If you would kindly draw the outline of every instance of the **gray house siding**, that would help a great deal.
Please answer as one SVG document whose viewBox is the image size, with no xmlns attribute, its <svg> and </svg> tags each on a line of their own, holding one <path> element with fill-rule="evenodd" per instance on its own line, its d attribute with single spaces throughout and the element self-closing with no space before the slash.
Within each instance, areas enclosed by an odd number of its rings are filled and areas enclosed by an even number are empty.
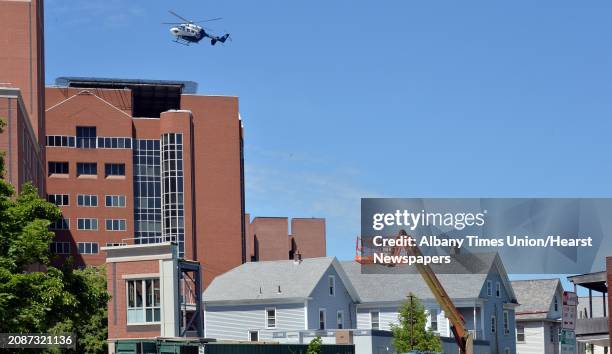
<svg viewBox="0 0 612 354">
<path fill-rule="evenodd" d="M 487 277 L 480 294 L 480 298 L 485 299 L 483 315 L 484 327 L 484 339 L 490 341 L 491 353 L 504 353 L 505 348 L 509 349 L 510 353 L 516 353 L 515 315 L 513 309 L 505 309 L 503 304 L 511 302 L 511 300 L 504 286 L 501 276 L 496 272 L 490 272 Z M 508 333 L 504 333 L 504 311 L 508 311 L 508 317 L 509 321 L 508 328 Z M 487 293 L 487 282 L 491 283 L 491 294 Z M 492 321 L 493 315 L 495 318 L 495 332 L 492 331 Z M 500 284 L 500 292 L 498 296 L 497 292 L 497 284 Z"/>
<path fill-rule="evenodd" d="M 293 304 L 277 304 L 237 305 L 206 305 L 204 318 L 205 336 L 211 338 L 234 340 L 249 340 L 249 331 L 259 331 L 259 340 L 272 340 L 272 332 L 283 330 L 305 330 L 304 303 L 295 303 Z M 265 312 L 266 308 L 276 308 L 276 328 L 272 329 L 266 328 L 266 316 Z"/>
<path fill-rule="evenodd" d="M 308 329 L 319 329 L 319 309 L 325 309 L 326 313 L 326 329 L 333 329 L 337 328 L 337 312 L 342 310 L 344 319 L 344 328 L 355 328 L 356 321 L 355 310 L 351 296 L 340 278 L 334 267 L 330 266 L 320 280 L 313 290 L 307 303 L 308 315 Z M 329 276 L 333 276 L 335 280 L 335 295 L 329 295 Z"/>
</svg>

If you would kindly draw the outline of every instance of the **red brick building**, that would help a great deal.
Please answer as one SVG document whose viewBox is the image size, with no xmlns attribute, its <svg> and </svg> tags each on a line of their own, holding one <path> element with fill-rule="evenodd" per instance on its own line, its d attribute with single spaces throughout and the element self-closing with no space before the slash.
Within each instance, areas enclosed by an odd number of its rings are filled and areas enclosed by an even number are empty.
<svg viewBox="0 0 612 354">
<path fill-rule="evenodd" d="M 0 0 L 0 117 L 6 125 L 3 133 L 0 134 L 0 151 L 5 153 L 5 178 L 19 191 L 24 182 L 31 181 L 44 194 L 44 155 L 41 147 L 44 135 L 44 87 L 43 4 L 42 0 L 18 1 Z"/>
<path fill-rule="evenodd" d="M 321 218 L 293 218 L 290 222 L 291 228 L 289 232 L 289 219 L 286 217 L 256 217 L 251 221 L 248 213 L 245 219 L 247 240 L 246 244 L 247 254 L 247 258 L 252 261 L 268 261 L 275 260 L 292 259 L 298 254 L 303 258 L 326 257 L 326 238 L 325 219 Z"/>
<path fill-rule="evenodd" d="M 216 276 L 246 261 L 244 222 L 244 207 L 242 130 L 237 97 L 195 95 L 196 84 L 192 82 L 79 78 L 59 78 L 56 86 L 46 88 L 46 149 L 48 198 L 62 208 L 64 219 L 53 226 L 58 237 L 51 249 L 57 253 L 75 256 L 78 265 L 103 265 L 105 257 L 99 249 L 103 246 L 121 244 L 143 244 L 173 241 L 178 244 L 180 257 L 200 261 L 205 270 L 203 283 L 207 284 Z"/>
</svg>

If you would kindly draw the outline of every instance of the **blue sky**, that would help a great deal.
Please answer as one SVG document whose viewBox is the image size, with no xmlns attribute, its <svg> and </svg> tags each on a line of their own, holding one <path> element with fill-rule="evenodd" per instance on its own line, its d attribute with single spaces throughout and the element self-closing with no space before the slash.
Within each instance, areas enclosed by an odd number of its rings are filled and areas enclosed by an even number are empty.
<svg viewBox="0 0 612 354">
<path fill-rule="evenodd" d="M 354 255 L 354 238 L 359 232 L 359 205 L 361 197 L 468 196 L 611 196 L 612 144 L 612 35 L 609 24 L 612 3 L 605 1 L 522 1 L 502 2 L 480 1 L 323 1 L 291 2 L 278 0 L 244 1 L 108 1 L 46 0 L 46 72 L 48 84 L 61 75 L 195 80 L 202 94 L 238 95 L 246 132 L 246 174 L 247 208 L 252 215 L 327 217 L 328 252 L 346 260 Z M 192 19 L 224 16 L 224 20 L 208 24 L 215 32 L 231 31 L 234 41 L 216 48 L 204 43 L 188 47 L 173 43 L 164 21 L 174 20 L 166 10 L 171 9 Z"/>
</svg>

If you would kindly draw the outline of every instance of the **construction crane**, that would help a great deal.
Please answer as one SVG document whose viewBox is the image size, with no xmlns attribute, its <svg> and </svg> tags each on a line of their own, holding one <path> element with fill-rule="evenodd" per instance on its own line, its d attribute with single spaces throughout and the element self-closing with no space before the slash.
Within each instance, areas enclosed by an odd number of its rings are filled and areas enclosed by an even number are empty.
<svg viewBox="0 0 612 354">
<path fill-rule="evenodd" d="M 456 342 L 459 348 L 459 354 L 473 354 L 473 338 L 471 334 L 465 327 L 465 320 L 450 298 L 430 266 L 419 263 L 415 266 L 423 278 L 450 322 L 452 331 Z M 393 256 L 400 256 L 402 249 L 406 251 L 409 256 L 414 256 L 418 258 L 422 256 L 421 252 L 414 242 L 410 242 L 415 246 L 398 247 L 390 247 L 385 250 L 391 251 Z M 374 264 L 373 256 L 369 255 L 364 255 L 364 248 L 362 243 L 361 246 L 359 237 L 357 240 L 357 248 L 356 261 L 362 264 Z M 398 238 L 411 238 L 404 229 L 399 231 Z M 384 264 L 391 267 L 396 265 L 392 263 Z M 394 260 L 399 258 L 390 258 Z"/>
</svg>

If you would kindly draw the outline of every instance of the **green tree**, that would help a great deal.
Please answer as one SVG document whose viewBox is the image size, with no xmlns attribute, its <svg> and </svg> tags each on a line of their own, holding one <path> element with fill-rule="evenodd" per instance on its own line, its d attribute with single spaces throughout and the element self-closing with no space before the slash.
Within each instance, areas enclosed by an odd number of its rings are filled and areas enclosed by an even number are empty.
<svg viewBox="0 0 612 354">
<path fill-rule="evenodd" d="M 392 324 L 391 328 L 393 335 L 393 343 L 396 351 L 401 353 L 413 350 L 441 352 L 442 348 L 440 338 L 430 329 L 426 329 L 427 318 L 427 314 L 424 307 L 421 302 L 414 294 L 410 293 L 407 298 L 402 304 L 399 311 L 398 318 L 399 324 Z"/>
<path fill-rule="evenodd" d="M 322 344 L 322 340 L 320 336 L 318 336 L 313 339 L 310 342 L 307 349 L 307 354 L 321 354 L 322 350 L 321 346 Z"/>
<path fill-rule="evenodd" d="M 70 259 L 59 269 L 52 266 L 52 254 L 48 251 L 54 235 L 48 228 L 51 220 L 57 220 L 62 216 L 59 208 L 41 198 L 36 189 L 29 182 L 23 185 L 21 193 L 17 196 L 13 187 L 0 177 L 0 332 L 16 333 L 35 332 L 46 333 L 73 332 L 77 334 L 77 348 L 75 352 L 82 353 L 106 353 L 106 306 L 110 297 L 107 291 L 103 268 L 90 268 L 74 271 Z M 4 176 L 2 168 L 4 164 L 3 158 L 0 154 L 0 176 Z M 2 120 L 0 120 L 0 134 L 2 131 Z"/>
</svg>

